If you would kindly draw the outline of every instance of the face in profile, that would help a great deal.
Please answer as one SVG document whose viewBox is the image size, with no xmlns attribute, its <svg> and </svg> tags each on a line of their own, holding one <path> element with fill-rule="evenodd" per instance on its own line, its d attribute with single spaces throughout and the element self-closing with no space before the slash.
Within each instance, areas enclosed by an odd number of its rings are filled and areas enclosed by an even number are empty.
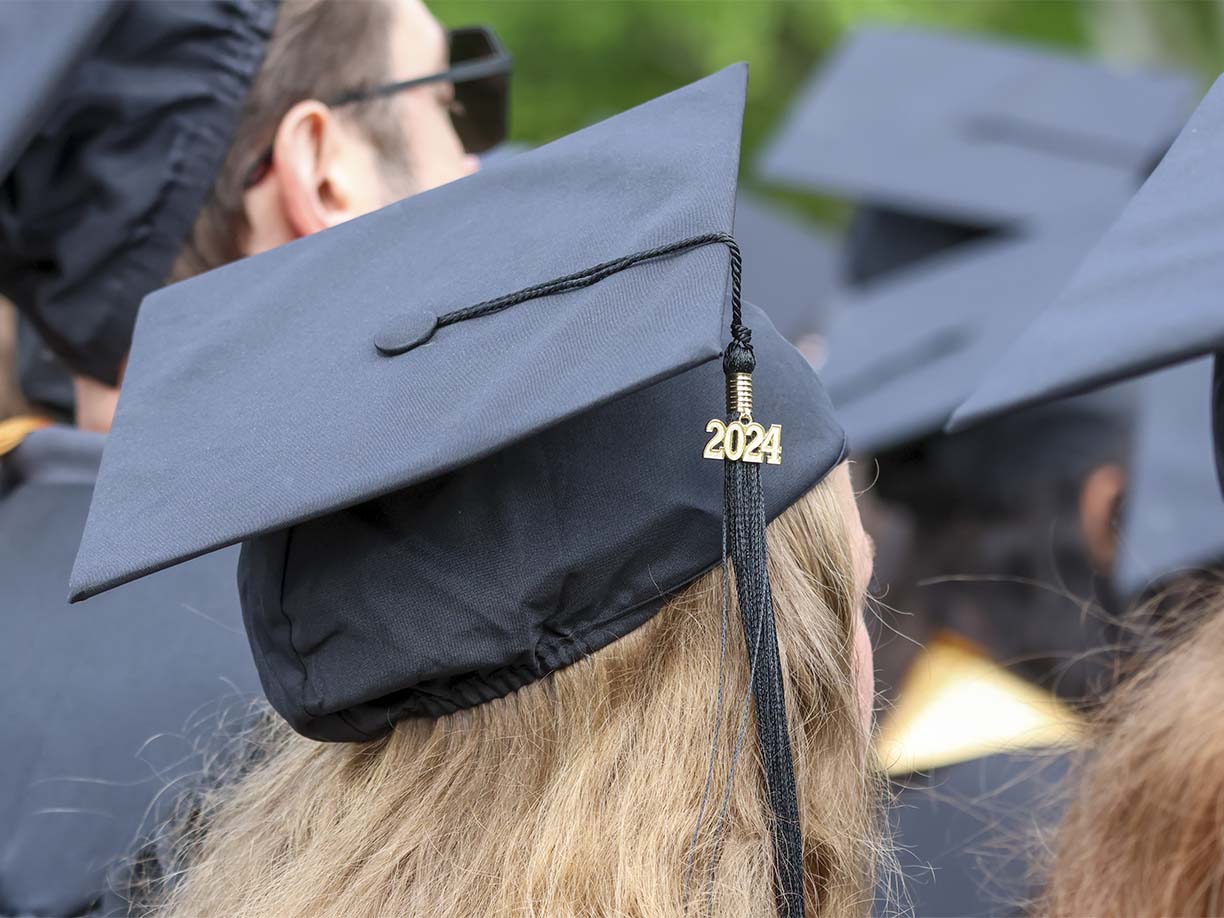
<svg viewBox="0 0 1224 918">
<path fill-rule="evenodd" d="M 453 84 L 436 81 L 406 90 L 395 97 L 395 110 L 403 135 L 403 162 L 408 188 L 387 189 L 390 200 L 435 188 L 475 172 L 479 166 L 476 157 L 466 153 L 453 125 L 450 113 L 455 102 Z M 389 0 L 394 6 L 394 28 L 390 37 L 392 74 L 390 80 L 396 82 L 413 79 L 447 71 L 450 62 L 446 32 L 420 0 Z"/>
</svg>

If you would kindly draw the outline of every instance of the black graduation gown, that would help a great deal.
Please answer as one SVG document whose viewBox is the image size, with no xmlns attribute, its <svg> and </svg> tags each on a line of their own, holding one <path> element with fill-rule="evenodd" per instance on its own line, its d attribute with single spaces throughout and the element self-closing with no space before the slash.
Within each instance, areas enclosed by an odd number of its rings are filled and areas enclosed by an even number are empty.
<svg viewBox="0 0 1224 918">
<path fill-rule="evenodd" d="M 1024 902 L 1038 892 L 1033 873 L 1037 839 L 1056 823 L 1059 807 L 1058 785 L 1067 772 L 1069 753 L 1001 753 L 937 768 L 924 775 L 911 775 L 894 781 L 895 802 L 890 817 L 905 896 L 916 918 L 959 918 L 963 916 L 1008 916 L 1024 914 Z"/>
<path fill-rule="evenodd" d="M 894 705 L 882 721 L 876 746 L 889 775 L 895 797 L 890 819 L 903 889 L 889 901 L 882 886 L 876 913 L 889 914 L 889 907 L 910 905 L 916 918 L 1020 915 L 1035 893 L 1036 858 L 1057 821 L 1061 799 L 1059 788 L 1082 730 L 1079 716 L 1054 696 L 999 666 L 977 647 L 947 631 L 929 642 L 907 670 Z"/>
<path fill-rule="evenodd" d="M 86 517 L 104 437 L 64 427 L 49 427 L 30 434 L 0 462 L 0 803 L 0 915 L 91 915 L 125 910 L 116 888 L 122 886 L 123 861 L 177 781 L 201 768 L 201 742 L 214 742 L 222 717 L 231 724 L 245 712 L 260 690 L 241 623 L 235 578 L 236 548 L 210 555 L 71 607 L 66 602 L 68 577 Z"/>
</svg>

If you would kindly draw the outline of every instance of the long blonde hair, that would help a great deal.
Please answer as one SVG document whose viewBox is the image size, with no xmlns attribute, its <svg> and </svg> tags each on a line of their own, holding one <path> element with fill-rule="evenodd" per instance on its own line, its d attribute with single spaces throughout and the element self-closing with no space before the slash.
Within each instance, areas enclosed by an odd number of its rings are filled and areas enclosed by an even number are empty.
<svg viewBox="0 0 1224 918">
<path fill-rule="evenodd" d="M 725 697 L 710 801 L 695 850 L 687 914 L 685 882 L 692 835 L 709 766 L 720 658 L 722 584 L 716 569 L 686 588 L 646 625 L 590 657 L 508 697 L 442 719 L 402 721 L 386 739 L 368 744 L 324 744 L 297 737 L 284 724 L 273 727 L 262 759 L 235 785 L 214 791 L 197 832 L 187 838 L 186 873 L 163 905 L 174 916 L 345 916 L 643 916 L 773 916 L 771 842 L 751 720 L 730 793 L 721 840 L 713 828 L 731 765 L 748 679 L 748 668 L 732 592 Z M 858 608 L 846 520 L 828 481 L 809 492 L 769 527 L 770 566 L 805 842 L 809 914 L 852 915 L 870 911 L 879 818 L 878 789 L 853 678 L 853 639 Z"/>
<path fill-rule="evenodd" d="M 1219 715 L 1224 698 L 1224 590 L 1209 596 L 1192 586 L 1183 609 L 1166 610 L 1159 643 L 1142 656 L 1136 670 L 1097 713 L 1070 789 L 1070 802 L 1051 852 L 1048 882 L 1042 913 L 1051 916 L 1207 916 L 1224 914 L 1224 738 Z"/>
</svg>

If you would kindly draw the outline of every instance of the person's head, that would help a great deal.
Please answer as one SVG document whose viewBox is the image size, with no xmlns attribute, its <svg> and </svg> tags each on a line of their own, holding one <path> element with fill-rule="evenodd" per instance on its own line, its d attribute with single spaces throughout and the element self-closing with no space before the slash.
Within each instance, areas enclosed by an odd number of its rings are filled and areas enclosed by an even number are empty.
<svg viewBox="0 0 1224 918">
<path fill-rule="evenodd" d="M 450 118 L 454 87 L 445 82 L 431 82 L 382 97 L 339 105 L 325 103 L 342 95 L 446 71 L 449 51 L 445 32 L 420 0 L 283 0 L 261 67 L 246 97 L 232 142 L 210 193 L 173 268 L 170 280 L 179 280 L 308 235 L 475 171 L 476 159 L 465 152 Z M 100 430 L 110 429 L 119 389 L 86 375 L 73 375 L 78 426 Z"/>
<path fill-rule="evenodd" d="M 325 102 L 346 94 L 446 71 L 448 60 L 446 33 L 420 0 L 284 0 L 262 67 L 247 97 L 234 138 L 219 175 L 173 273 L 176 280 L 291 241 L 476 171 L 476 159 L 465 152 L 450 118 L 454 88 L 447 82 L 429 83 L 386 96 L 339 105 Z"/>
<path fill-rule="evenodd" d="M 386 739 L 367 744 L 317 744 L 293 735 L 282 723 L 273 729 L 264 756 L 244 779 L 210 798 L 186 851 L 187 881 L 172 893 L 168 912 L 180 916 L 213 914 L 308 915 L 342 907 L 346 915 L 470 916 L 474 902 L 487 914 L 684 914 L 686 877 L 692 915 L 773 915 L 768 809 L 760 769 L 749 739 L 739 755 L 723 832 L 714 831 L 734 757 L 749 674 L 733 601 L 726 657 L 720 655 L 721 576 L 716 568 L 683 590 L 650 622 L 606 648 L 508 697 L 435 720 L 403 720 Z M 795 761 L 810 896 L 819 895 L 820 915 L 864 914 L 869 910 L 876 837 L 876 793 L 869 765 L 870 650 L 863 647 L 862 605 L 872 562 L 844 465 L 778 517 L 769 530 L 770 569 Z M 690 876 L 689 843 L 702 805 L 714 727 L 721 658 L 727 670 L 717 755 Z"/>
<path fill-rule="evenodd" d="M 1095 398 L 1019 413 L 957 435 L 938 435 L 880 457 L 874 493 L 889 512 L 901 514 L 910 526 L 899 564 L 895 562 L 884 602 L 901 613 L 885 622 L 908 638 L 889 640 L 881 650 L 884 690 L 895 689 L 917 645 L 946 629 L 973 640 L 995 658 L 1072 701 L 1083 699 L 1103 687 L 1104 657 L 1094 652 L 1109 641 L 1109 620 L 1121 610 L 1109 586 L 1129 441 L 1127 401 Z"/>
<path fill-rule="evenodd" d="M 1169 621 L 1162 623 L 1167 635 L 1161 645 L 1113 695 L 1094 720 L 1069 788 L 1069 805 L 1049 854 L 1048 885 L 1041 913 L 1059 918 L 1083 915 L 1139 916 L 1160 915 L 1215 915 L 1224 913 L 1224 739 L 1217 714 L 1224 701 L 1224 598 L 1217 582 L 1212 592 L 1185 607 L 1182 621 L 1168 638 Z"/>
</svg>

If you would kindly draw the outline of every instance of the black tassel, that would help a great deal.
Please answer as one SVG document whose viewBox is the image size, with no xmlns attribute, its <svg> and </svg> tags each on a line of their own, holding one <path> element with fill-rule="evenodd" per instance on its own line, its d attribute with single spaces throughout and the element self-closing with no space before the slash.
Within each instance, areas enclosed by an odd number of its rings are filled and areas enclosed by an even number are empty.
<svg viewBox="0 0 1224 918">
<path fill-rule="evenodd" d="M 778 914 L 787 918 L 801 918 L 804 914 L 804 877 L 802 838 L 783 688 L 781 667 L 767 567 L 766 518 L 759 464 L 725 460 L 724 507 L 728 530 L 729 551 L 735 574 L 736 592 L 749 656 L 756 658 L 752 687 L 755 703 L 758 741 L 772 813 L 773 848 L 776 868 L 775 887 Z M 733 323 L 732 340 L 724 355 L 724 370 L 730 382 L 739 373 L 751 374 L 756 367 L 749 330 Z"/>
</svg>

